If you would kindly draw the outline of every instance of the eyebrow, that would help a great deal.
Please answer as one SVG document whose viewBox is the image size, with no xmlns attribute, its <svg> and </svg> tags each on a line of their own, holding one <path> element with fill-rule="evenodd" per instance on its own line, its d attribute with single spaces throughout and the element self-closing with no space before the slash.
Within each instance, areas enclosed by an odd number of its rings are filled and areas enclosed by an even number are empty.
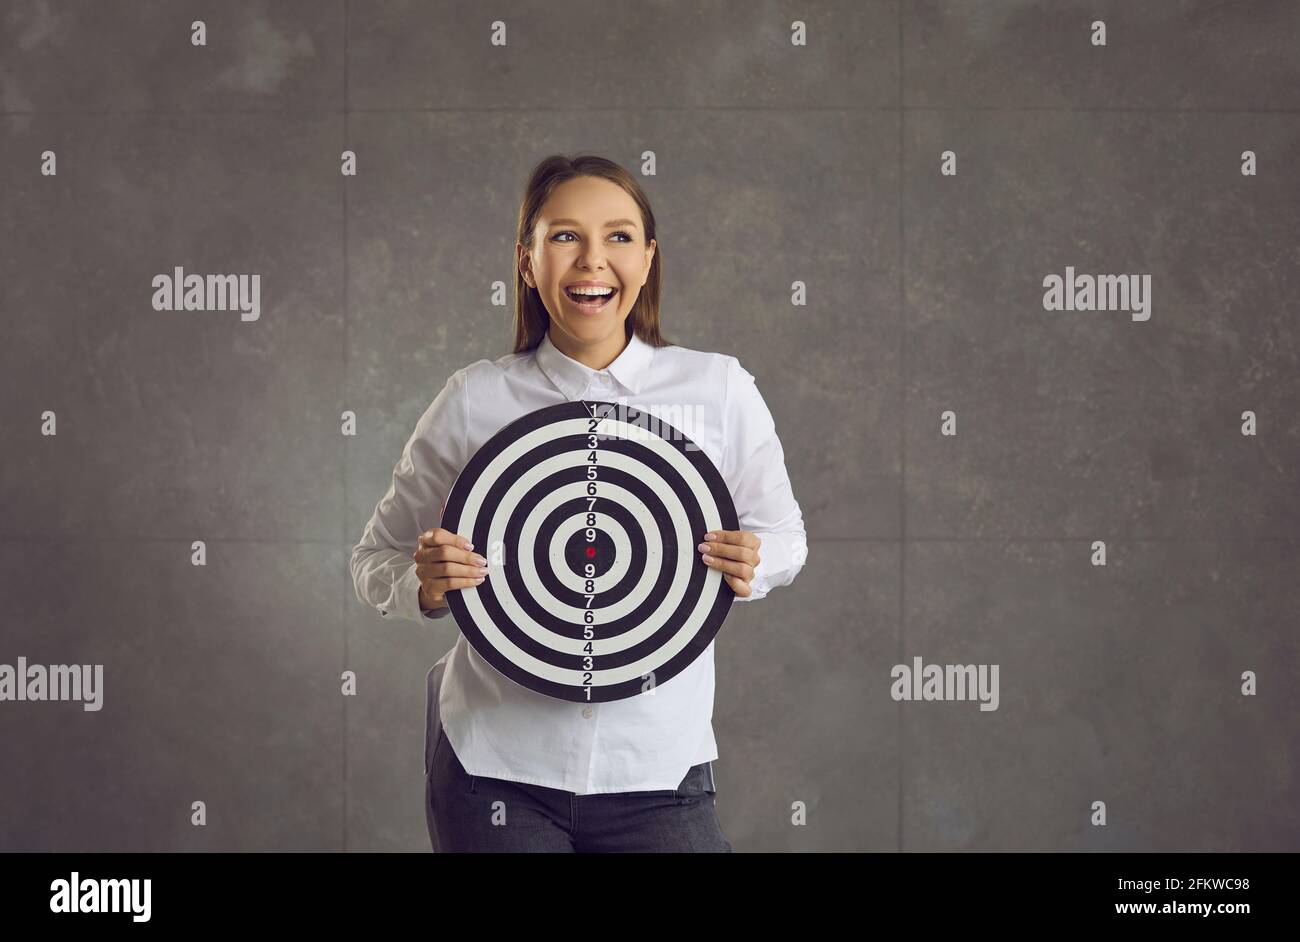
<svg viewBox="0 0 1300 942">
<path fill-rule="evenodd" d="M 637 224 L 632 220 L 628 219 L 616 219 L 606 223 L 604 228 L 610 228 L 622 225 L 627 226 L 636 227 Z M 580 226 L 581 224 L 577 220 L 566 218 L 554 219 L 549 225 L 552 226 L 564 224 Z"/>
</svg>

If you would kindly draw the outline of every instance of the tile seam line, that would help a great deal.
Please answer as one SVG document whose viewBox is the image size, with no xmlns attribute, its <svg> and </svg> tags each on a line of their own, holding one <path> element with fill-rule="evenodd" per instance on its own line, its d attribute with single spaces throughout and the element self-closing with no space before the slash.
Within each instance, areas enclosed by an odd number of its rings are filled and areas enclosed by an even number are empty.
<svg viewBox="0 0 1300 942">
<path fill-rule="evenodd" d="M 905 252 L 905 202 L 907 191 L 905 176 L 906 168 L 905 129 L 906 107 L 904 52 L 904 18 L 900 0 L 896 8 L 899 80 L 898 85 L 898 108 L 897 249 L 897 277 L 899 330 L 899 447 L 900 469 L 898 485 L 899 497 L 899 547 L 897 663 L 904 663 L 905 636 L 907 509 L 906 489 L 907 471 L 906 459 L 907 377 L 906 340 L 907 334 Z M 902 701 L 896 703 L 897 794 L 896 825 L 897 853 L 904 853 L 904 762 Z"/>
<path fill-rule="evenodd" d="M 340 171 L 339 182 L 341 210 L 342 350 L 343 370 L 341 389 L 344 398 L 343 407 L 347 408 L 349 367 L 349 330 L 348 199 L 347 179 Z M 348 727 L 348 697 L 341 696 L 342 719 L 340 745 L 341 789 L 341 817 L 340 824 L 342 853 L 348 853 L 349 783 Z M 343 51 L 342 68 L 342 150 L 349 149 L 349 0 L 342 0 L 343 27 L 342 32 Z M 344 546 L 348 541 L 349 499 L 347 465 L 348 459 L 347 440 L 345 436 L 342 440 L 340 467 L 342 494 L 342 508 L 341 533 Z M 339 624 L 342 635 L 342 662 L 340 678 L 346 673 L 349 659 L 348 616 L 348 578 L 341 578 L 343 590 Z M 345 558 L 345 569 L 350 577 L 350 565 Z"/>
<path fill-rule="evenodd" d="M 719 112 L 832 113 L 855 112 L 865 113 L 924 112 L 949 113 L 1080 113 L 1246 115 L 1299 115 L 1300 107 L 1274 108 L 1194 108 L 1054 106 L 939 106 L 917 105 L 867 107 L 846 105 L 802 106 L 794 103 L 785 105 L 755 106 L 656 106 L 629 104 L 625 106 L 601 108 L 556 108 L 515 106 L 501 107 L 468 106 L 435 108 L 429 107 L 371 108 L 333 109 L 296 108 L 207 110 L 190 109 L 164 110 L 160 109 L 87 111 L 76 110 L 0 111 L 0 117 L 103 117 L 127 115 L 150 116 L 294 115 L 393 114 L 517 113 L 582 114 L 631 112 L 639 115 L 648 112 Z"/>
</svg>

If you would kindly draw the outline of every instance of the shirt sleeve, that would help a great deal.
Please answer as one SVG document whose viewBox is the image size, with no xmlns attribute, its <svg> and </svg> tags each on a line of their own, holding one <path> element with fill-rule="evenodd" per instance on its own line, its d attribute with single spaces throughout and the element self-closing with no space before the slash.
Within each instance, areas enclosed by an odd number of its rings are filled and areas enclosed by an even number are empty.
<svg viewBox="0 0 1300 942">
<path fill-rule="evenodd" d="M 772 589 L 790 584 L 804 565 L 807 555 L 806 535 L 801 510 L 793 494 L 784 459 L 783 447 L 777 435 L 773 418 L 750 373 L 732 356 L 727 362 L 727 388 L 724 411 L 724 449 L 721 472 L 730 490 L 738 515 L 740 529 L 754 532 L 762 542 L 758 550 L 760 562 L 750 583 L 751 595 L 744 597 L 736 596 L 735 601 L 754 601 L 764 598 Z"/>
<path fill-rule="evenodd" d="M 351 570 L 357 598 L 385 615 L 421 621 L 445 617 L 451 612 L 446 606 L 429 615 L 420 607 L 414 555 L 420 534 L 439 525 L 441 507 L 461 469 L 467 464 L 467 368 L 455 372 L 419 419 L 393 471 L 391 485 L 377 505 L 351 555 Z"/>
</svg>

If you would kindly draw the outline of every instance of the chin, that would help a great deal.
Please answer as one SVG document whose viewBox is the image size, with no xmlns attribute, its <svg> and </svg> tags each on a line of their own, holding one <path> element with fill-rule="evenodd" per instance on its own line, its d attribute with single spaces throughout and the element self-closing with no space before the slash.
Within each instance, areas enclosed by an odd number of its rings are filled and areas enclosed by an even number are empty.
<svg viewBox="0 0 1300 942">
<path fill-rule="evenodd" d="M 570 319 L 563 322 L 563 326 L 573 335 L 592 340 L 599 339 L 611 332 L 614 328 L 620 325 L 621 321 L 610 315 L 601 315 L 580 320 Z"/>
</svg>

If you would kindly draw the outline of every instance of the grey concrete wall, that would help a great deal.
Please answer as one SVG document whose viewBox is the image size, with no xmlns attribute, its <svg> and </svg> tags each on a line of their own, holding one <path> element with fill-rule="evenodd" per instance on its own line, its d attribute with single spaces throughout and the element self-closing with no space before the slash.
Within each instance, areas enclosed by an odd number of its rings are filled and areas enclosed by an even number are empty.
<svg viewBox="0 0 1300 942">
<path fill-rule="evenodd" d="M 346 561 L 418 416 L 455 368 L 510 352 L 509 310 L 487 302 L 492 281 L 511 281 L 514 225 L 526 172 L 548 152 L 597 151 L 636 171 L 651 150 L 657 173 L 642 178 L 660 221 L 665 331 L 685 345 L 735 354 L 754 373 L 774 415 L 809 532 L 809 564 L 794 584 L 734 613 L 718 639 L 718 813 L 737 850 L 1299 850 L 1300 355 L 1300 6 L 1293 2 L 576 2 L 84 2 L 6 0 L 0 7 L 0 443 L 0 663 L 103 663 L 104 706 L 0 701 L 0 848 L 36 850 L 428 850 L 422 809 L 423 673 L 453 642 L 455 625 L 387 621 L 356 602 Z M 152 310 L 150 279 L 179 265 L 194 273 L 260 272 L 262 316 Z M 893 700 L 891 667 L 924 663 L 1000 665 L 1000 705 Z M 1044 310 L 1044 277 L 1076 271 L 1150 275 L 1152 313 Z M 359 175 L 340 175 L 341 150 L 357 151 Z M 507 46 L 488 44 L 492 19 L 507 23 Z M 358 696 L 340 696 L 342 671 L 357 672 Z M 358 435 L 340 435 L 342 411 L 357 413 Z M 208 45 L 191 46 L 190 23 L 202 19 Z M 207 566 L 191 565 L 192 541 L 206 542 Z M 206 802 L 207 826 L 190 824 L 194 800 Z M 794 20 L 807 23 L 807 45 L 791 45 Z M 43 152 L 56 153 L 57 176 L 41 174 Z"/>
</svg>

